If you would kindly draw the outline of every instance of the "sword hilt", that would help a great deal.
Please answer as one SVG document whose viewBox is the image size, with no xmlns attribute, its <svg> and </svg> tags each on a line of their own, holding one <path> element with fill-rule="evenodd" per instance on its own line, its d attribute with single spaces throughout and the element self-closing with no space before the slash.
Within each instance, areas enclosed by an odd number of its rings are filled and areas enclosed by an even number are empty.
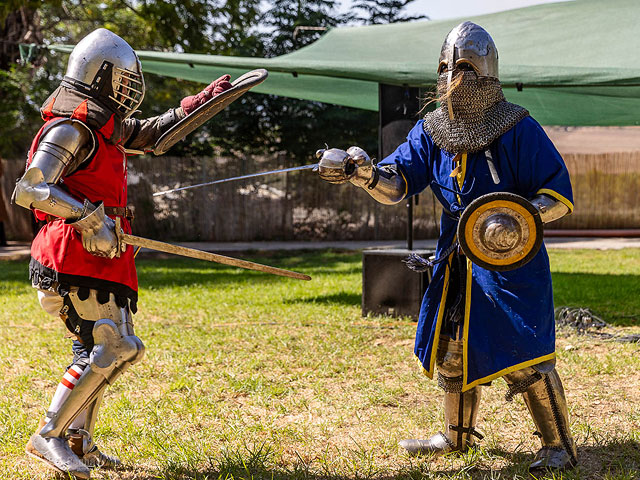
<svg viewBox="0 0 640 480">
<path fill-rule="evenodd" d="M 115 232 L 118 244 L 117 249 L 116 257 L 119 258 L 121 254 L 126 250 L 126 244 L 124 241 L 124 232 L 121 225 L 121 218 L 118 216 L 116 216 L 115 221 Z"/>
</svg>

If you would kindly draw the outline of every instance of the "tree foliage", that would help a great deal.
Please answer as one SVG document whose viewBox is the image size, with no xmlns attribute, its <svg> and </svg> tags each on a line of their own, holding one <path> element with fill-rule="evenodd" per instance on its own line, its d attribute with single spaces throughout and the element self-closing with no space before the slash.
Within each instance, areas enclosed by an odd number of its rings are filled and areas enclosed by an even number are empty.
<svg viewBox="0 0 640 480">
<path fill-rule="evenodd" d="M 354 16 L 357 20 L 365 24 L 384 24 L 419 20 L 428 19 L 429 17 L 425 15 L 407 15 L 403 13 L 404 9 L 416 0 L 359 0 L 353 4 L 353 10 L 360 11 Z"/>
<path fill-rule="evenodd" d="M 350 22 L 379 23 L 415 17 L 402 17 L 402 9 L 413 0 L 360 1 L 355 8 L 369 12 L 367 19 L 352 12 L 339 13 L 337 0 L 191 0 L 181 2 L 166 2 L 146 0 L 81 0 L 27 1 L 9 0 L 0 6 L 0 30 L 3 40 L 0 58 L 0 155 L 15 155 L 25 150 L 31 137 L 39 127 L 38 110 L 42 102 L 61 80 L 67 59 L 66 55 L 43 54 L 30 64 L 21 64 L 18 45 L 22 43 L 75 43 L 97 27 L 105 27 L 126 39 L 134 48 L 141 49 L 258 57 L 282 55 L 315 41 L 323 32 L 319 30 L 305 30 L 298 27 L 329 28 Z M 192 139 L 174 147 L 173 154 L 219 154 L 243 156 L 249 153 L 283 153 L 293 164 L 308 160 L 315 149 L 327 142 L 344 147 L 355 142 L 372 151 L 376 149 L 377 117 L 375 113 L 319 103 L 249 93 L 192 135 Z M 151 75 L 146 75 L 147 93 L 142 108 L 142 116 L 152 116 L 177 105 L 182 97 L 197 92 L 203 85 Z"/>
</svg>

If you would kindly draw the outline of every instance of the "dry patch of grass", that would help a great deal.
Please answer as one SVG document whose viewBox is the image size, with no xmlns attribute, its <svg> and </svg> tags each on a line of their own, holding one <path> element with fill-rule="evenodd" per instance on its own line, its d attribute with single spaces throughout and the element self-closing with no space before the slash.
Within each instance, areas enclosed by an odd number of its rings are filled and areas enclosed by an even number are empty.
<svg viewBox="0 0 640 480">
<path fill-rule="evenodd" d="M 96 479 L 273 479 L 277 480 L 434 479 L 522 479 L 539 443 L 521 398 L 507 404 L 502 379 L 484 390 L 478 428 L 486 435 L 477 449 L 463 456 L 432 459 L 406 457 L 396 444 L 399 439 L 432 434 L 442 428 L 441 391 L 420 373 L 413 356 L 414 324 L 406 319 L 379 317 L 361 318 L 358 298 L 361 286 L 360 255 L 331 252 L 275 256 L 269 263 L 310 273 L 315 279 L 307 284 L 184 260 L 139 262 L 141 289 L 140 313 L 136 315 L 137 333 L 147 345 L 147 356 L 108 391 L 99 422 L 98 439 L 104 450 L 121 456 L 129 468 L 119 472 L 95 471 Z M 565 382 L 581 465 L 561 478 L 623 480 L 640 478 L 640 414 L 637 409 L 639 384 L 637 345 L 603 341 L 561 330 L 558 339 L 559 371 Z M 24 456 L 22 449 L 48 402 L 64 366 L 69 360 L 69 341 L 63 338 L 63 330 L 42 313 L 26 280 L 26 266 L 16 263 L 1 264 L 0 365 L 4 387 L 0 392 L 0 479 L 54 479 L 48 470 Z M 624 312 L 618 316 L 605 314 L 624 334 L 639 332 L 632 319 L 638 300 L 639 251 L 609 252 L 606 259 L 597 256 L 588 261 L 590 253 L 555 251 L 551 253 L 558 303 L 587 306 L 598 312 Z M 609 288 L 615 288 L 618 307 L 614 310 Z"/>
</svg>

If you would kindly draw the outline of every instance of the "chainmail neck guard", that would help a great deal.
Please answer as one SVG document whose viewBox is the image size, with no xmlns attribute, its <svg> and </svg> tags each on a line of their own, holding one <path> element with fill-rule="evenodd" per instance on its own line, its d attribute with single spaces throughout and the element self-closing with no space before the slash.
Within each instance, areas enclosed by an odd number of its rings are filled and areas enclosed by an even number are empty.
<svg viewBox="0 0 640 480">
<path fill-rule="evenodd" d="M 456 153 L 464 151 L 473 152 L 485 149 L 495 140 L 513 127 L 530 113 L 523 107 L 506 101 L 499 80 L 495 78 L 478 78 L 475 73 L 465 71 L 459 84 L 454 89 L 451 95 L 451 99 L 455 118 L 450 120 L 446 103 L 447 79 L 446 73 L 439 76 L 438 83 L 438 89 L 439 97 L 443 99 L 440 106 L 435 110 L 425 115 L 423 127 L 426 133 L 430 135 L 434 142 L 438 147 L 451 153 Z"/>
</svg>

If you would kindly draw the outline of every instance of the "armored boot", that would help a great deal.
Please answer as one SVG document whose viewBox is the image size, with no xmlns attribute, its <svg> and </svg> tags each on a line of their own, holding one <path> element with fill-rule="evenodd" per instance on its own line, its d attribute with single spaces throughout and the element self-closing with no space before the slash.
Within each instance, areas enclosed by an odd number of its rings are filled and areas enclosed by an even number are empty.
<svg viewBox="0 0 640 480">
<path fill-rule="evenodd" d="M 104 377 L 100 377 L 98 382 L 93 382 L 92 376 L 87 374 L 91 369 L 87 367 L 69 395 L 65 399 L 57 412 L 49 412 L 47 416 L 49 420 L 39 431 L 32 436 L 27 446 L 28 454 L 45 462 L 48 466 L 65 475 L 71 475 L 77 478 L 84 479 L 90 478 L 90 470 L 72 450 L 67 440 L 67 428 L 76 417 L 95 399 L 95 394 L 101 390 L 100 382 L 104 382 Z"/>
<path fill-rule="evenodd" d="M 80 479 L 90 479 L 90 470 L 74 453 L 64 437 L 43 437 L 39 433 L 35 433 L 30 439 L 27 445 L 26 453 L 35 458 L 42 461 L 51 468 L 62 474 L 67 475 L 69 474 Z"/>
<path fill-rule="evenodd" d="M 569 429 L 568 413 L 565 395 L 560 378 L 554 366 L 555 362 L 551 361 L 514 372 L 505 376 L 509 389 L 507 400 L 511 399 L 517 393 L 522 393 L 537 430 L 536 434 L 541 438 L 542 447 L 537 453 L 529 469 L 533 473 L 538 473 L 549 469 L 562 470 L 572 468 L 577 465 L 577 450 Z"/>
<path fill-rule="evenodd" d="M 46 424 L 45 420 L 41 419 L 35 432 L 30 438 L 24 450 L 28 455 L 41 461 L 51 468 L 62 474 L 71 474 L 77 478 L 84 479 L 90 478 L 90 471 L 73 452 L 65 439 L 57 437 L 53 438 L 45 438 L 40 435 L 40 431 Z"/>
<path fill-rule="evenodd" d="M 399 444 L 411 455 L 441 455 L 451 452 L 464 452 L 476 442 L 474 437 L 483 438 L 475 429 L 479 404 L 481 397 L 481 387 L 476 387 L 466 392 L 455 393 L 445 392 L 445 428 L 444 433 L 440 432 L 427 439 L 409 439 L 400 441 Z"/>
</svg>

